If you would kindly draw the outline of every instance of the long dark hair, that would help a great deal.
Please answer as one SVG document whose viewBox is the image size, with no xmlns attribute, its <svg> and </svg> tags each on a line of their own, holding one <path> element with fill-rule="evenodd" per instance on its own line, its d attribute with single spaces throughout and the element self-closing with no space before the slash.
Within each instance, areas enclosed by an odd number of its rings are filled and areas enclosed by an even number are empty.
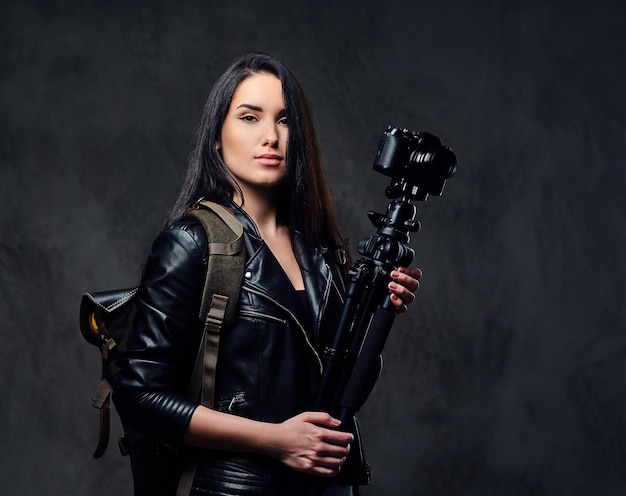
<svg viewBox="0 0 626 496">
<path fill-rule="evenodd" d="M 289 132 L 287 148 L 287 178 L 280 186 L 278 212 L 279 220 L 286 224 L 292 234 L 298 231 L 315 243 L 334 249 L 342 245 L 337 218 L 329 186 L 324 173 L 320 150 L 311 112 L 302 88 L 291 72 L 276 58 L 260 53 L 250 53 L 242 57 L 227 69 L 217 81 L 208 97 L 197 133 L 197 143 L 190 157 L 182 188 L 170 214 L 169 222 L 176 220 L 201 196 L 224 205 L 230 205 L 235 192 L 241 192 L 229 173 L 228 169 L 215 145 L 221 140 L 221 129 L 229 108 L 234 92 L 242 81 L 253 74 L 264 73 L 273 74 L 281 81 L 286 110 Z"/>
</svg>

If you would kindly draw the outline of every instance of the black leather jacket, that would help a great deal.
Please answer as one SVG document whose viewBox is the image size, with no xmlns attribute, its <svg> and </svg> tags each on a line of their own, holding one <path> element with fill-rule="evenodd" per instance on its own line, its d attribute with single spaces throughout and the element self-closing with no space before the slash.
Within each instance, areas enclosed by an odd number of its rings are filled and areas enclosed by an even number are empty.
<svg viewBox="0 0 626 496">
<path fill-rule="evenodd" d="M 330 254 L 310 245 L 302 236 L 295 234 L 294 251 L 302 270 L 306 291 L 298 295 L 272 253 L 261 238 L 254 222 L 239 208 L 235 212 L 243 226 L 247 259 L 235 326 L 222 332 L 216 377 L 215 409 L 261 421 L 280 422 L 312 407 L 313 397 L 322 368 L 319 348 L 325 334 L 334 330 L 342 305 L 342 285 L 335 281 L 329 266 Z M 146 263 L 137 300 L 137 311 L 134 329 L 116 361 L 114 402 L 127 428 L 178 447 L 197 404 L 185 397 L 198 348 L 202 327 L 198 314 L 206 270 L 207 235 L 198 221 L 185 219 L 162 231 L 155 240 Z M 284 477 L 284 468 L 278 462 L 261 457 L 227 455 L 241 464 L 242 470 L 255 473 L 249 485 L 256 487 Z M 215 470 L 222 474 L 224 470 L 207 461 L 206 478 Z M 207 459 L 218 458 L 204 450 Z M 204 471 L 200 467 L 197 481 Z"/>
</svg>

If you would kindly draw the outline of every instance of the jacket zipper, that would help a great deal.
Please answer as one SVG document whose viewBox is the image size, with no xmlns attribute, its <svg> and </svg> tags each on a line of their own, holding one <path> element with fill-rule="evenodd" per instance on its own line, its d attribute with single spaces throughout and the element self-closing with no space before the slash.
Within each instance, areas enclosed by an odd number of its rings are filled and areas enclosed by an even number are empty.
<svg viewBox="0 0 626 496">
<path fill-rule="evenodd" d="M 324 314 L 326 310 L 327 305 L 330 298 L 329 296 L 333 286 L 332 277 L 332 272 L 327 264 L 325 264 L 327 269 L 329 272 L 330 276 L 327 282 L 323 297 L 322 303 L 319 314 L 318 313 L 316 324 L 316 335 L 319 336 L 321 326 L 321 322 Z M 323 371 L 323 365 L 322 368 Z"/>
<path fill-rule="evenodd" d="M 287 323 L 287 319 L 282 319 L 273 315 L 265 313 L 251 311 L 241 310 L 240 313 L 241 316 L 255 318 L 261 318 L 265 320 L 268 320 L 283 324 Z"/>
<path fill-rule="evenodd" d="M 307 344 L 308 348 L 312 351 L 316 358 L 321 372 L 323 371 L 323 364 L 321 359 L 318 353 L 310 341 L 308 336 L 305 330 L 293 313 L 290 310 L 268 295 L 250 286 L 244 285 L 245 289 L 250 292 L 257 295 L 267 299 L 273 303 L 288 314 L 297 325 Z"/>
</svg>

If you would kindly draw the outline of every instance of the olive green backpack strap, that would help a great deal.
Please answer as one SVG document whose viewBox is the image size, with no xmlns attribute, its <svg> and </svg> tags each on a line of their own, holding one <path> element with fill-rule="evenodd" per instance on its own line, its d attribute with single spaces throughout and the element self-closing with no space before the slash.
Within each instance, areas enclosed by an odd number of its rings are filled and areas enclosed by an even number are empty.
<svg viewBox="0 0 626 496">
<path fill-rule="evenodd" d="M 207 273 L 199 316 L 204 323 L 204 329 L 189 389 L 189 397 L 199 400 L 201 405 L 211 408 L 214 406 L 215 378 L 221 330 L 231 328 L 235 320 L 238 300 L 242 282 L 246 255 L 243 237 L 243 227 L 231 211 L 221 205 L 206 201 L 199 201 L 186 213 L 200 220 L 207 234 L 208 248 Z M 177 496 L 186 496 L 190 493 L 197 466 L 196 462 L 190 462 L 183 470 L 180 481 Z"/>
<path fill-rule="evenodd" d="M 200 308 L 199 317 L 204 323 L 203 341 L 200 348 L 189 391 L 189 397 L 199 399 L 202 405 L 213 409 L 215 368 L 217 360 L 219 338 L 221 330 L 232 326 L 236 316 L 238 298 L 242 284 L 245 261 L 245 252 L 243 236 L 243 227 L 231 211 L 220 205 L 207 201 L 199 201 L 187 214 L 199 219 L 207 234 L 208 258 L 206 279 Z"/>
</svg>

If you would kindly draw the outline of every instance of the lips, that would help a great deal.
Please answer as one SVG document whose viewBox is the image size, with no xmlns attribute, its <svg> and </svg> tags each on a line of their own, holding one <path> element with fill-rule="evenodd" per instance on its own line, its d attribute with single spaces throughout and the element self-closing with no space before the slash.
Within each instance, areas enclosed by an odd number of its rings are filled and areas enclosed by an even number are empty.
<svg viewBox="0 0 626 496">
<path fill-rule="evenodd" d="M 263 155 L 258 155 L 256 158 L 259 162 L 265 165 L 271 166 L 275 166 L 280 165 L 283 159 L 283 157 L 279 155 L 273 154 L 261 154 Z"/>
</svg>

